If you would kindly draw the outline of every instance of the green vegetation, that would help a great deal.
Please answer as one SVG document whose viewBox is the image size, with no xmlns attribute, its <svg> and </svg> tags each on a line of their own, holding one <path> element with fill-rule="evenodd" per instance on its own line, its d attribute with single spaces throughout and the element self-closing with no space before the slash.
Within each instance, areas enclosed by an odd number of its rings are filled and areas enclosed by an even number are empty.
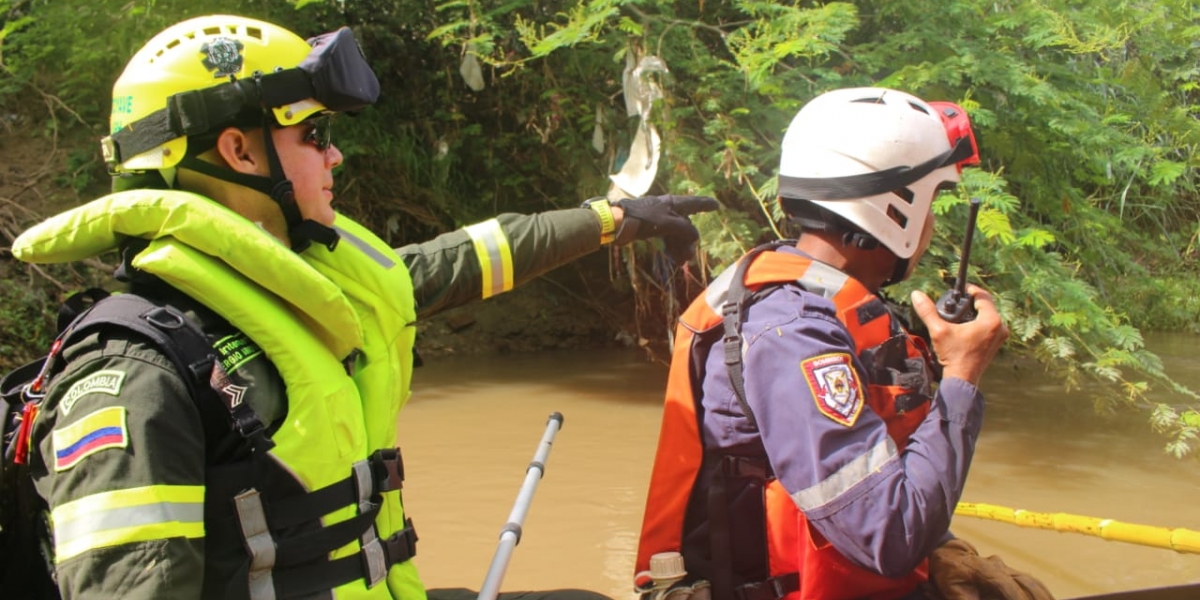
<svg viewBox="0 0 1200 600">
<path fill-rule="evenodd" d="M 921 2 L 783 2 L 747 0 L 601 0 L 559 1 L 255 0 L 97 0 L 85 4 L 47 0 L 0 0 L 4 20 L 0 35 L 0 122 L 46 138 L 78 140 L 46 187 L 67 195 L 104 184 L 104 173 L 89 145 L 106 129 L 108 87 L 132 52 L 161 27 L 185 17 L 217 11 L 267 18 L 307 35 L 351 24 L 384 84 L 382 103 L 356 117 L 338 120 L 338 143 L 349 159 L 340 176 L 342 208 L 374 225 L 391 241 L 422 239 L 494 213 L 569 206 L 607 189 L 639 121 L 627 113 L 620 86 L 627 57 L 660 56 L 670 70 L 656 79 L 664 91 L 650 118 L 665 140 L 655 193 L 711 193 L 727 208 L 695 219 L 704 234 L 702 265 L 713 272 L 785 228 L 773 203 L 779 139 L 793 114 L 808 99 L 829 88 L 863 85 L 887 86 L 964 105 L 975 123 L 984 164 L 967 175 L 957 194 L 939 198 L 936 243 L 914 279 L 888 292 L 901 301 L 910 289 L 943 290 L 956 270 L 968 197 L 984 198 L 970 274 L 998 296 L 1013 333 L 1007 349 L 1036 357 L 1070 389 L 1095 390 L 1096 405 L 1104 410 L 1145 409 L 1177 457 L 1192 451 L 1200 426 L 1197 396 L 1166 378 L 1159 359 L 1144 349 L 1140 329 L 1200 330 L 1200 196 L 1197 192 L 1200 88 L 1200 7 L 1190 0 L 932 0 Z M 671 312 L 697 290 L 698 282 L 661 277 L 651 247 L 626 252 L 622 282 L 635 292 L 645 331 L 665 340 Z M 486 88 L 472 92 L 458 72 L 468 55 L 480 63 Z M 10 210 L 5 233 L 31 216 Z M 606 139 L 601 151 L 592 146 L 597 125 Z M 5 317 L 20 299 L 3 297 Z"/>
</svg>

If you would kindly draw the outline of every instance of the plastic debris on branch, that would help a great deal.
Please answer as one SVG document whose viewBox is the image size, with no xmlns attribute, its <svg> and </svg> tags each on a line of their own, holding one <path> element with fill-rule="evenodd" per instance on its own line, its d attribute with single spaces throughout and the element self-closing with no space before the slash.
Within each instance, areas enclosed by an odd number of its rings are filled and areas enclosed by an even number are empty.
<svg viewBox="0 0 1200 600">
<path fill-rule="evenodd" d="M 657 174 L 660 151 L 661 138 L 650 121 L 650 117 L 654 102 L 663 98 L 663 92 L 656 79 L 658 75 L 669 72 L 664 60 L 654 55 L 637 58 L 632 49 L 626 56 L 626 64 L 623 76 L 623 92 L 628 117 L 638 116 L 638 126 L 627 157 L 617 173 L 609 176 L 613 184 L 606 197 L 611 201 L 642 196 L 649 190 Z"/>
<path fill-rule="evenodd" d="M 459 72 L 467 86 L 474 92 L 480 92 L 485 88 L 485 84 L 481 66 L 474 52 L 468 47 L 464 46 L 463 53 L 463 57 L 459 68 Z"/>
</svg>

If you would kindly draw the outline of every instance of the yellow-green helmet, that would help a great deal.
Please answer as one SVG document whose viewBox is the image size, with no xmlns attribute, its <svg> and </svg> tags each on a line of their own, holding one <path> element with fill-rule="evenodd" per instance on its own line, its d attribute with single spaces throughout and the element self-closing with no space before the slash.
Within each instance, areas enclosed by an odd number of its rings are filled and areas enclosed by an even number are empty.
<svg viewBox="0 0 1200 600">
<path fill-rule="evenodd" d="M 255 74 L 269 74 L 299 66 L 313 49 L 305 39 L 277 25 L 245 17 L 225 15 L 209 15 L 186 20 L 159 33 L 136 53 L 114 85 L 110 123 L 110 136 L 126 128 L 134 132 L 172 118 L 163 112 L 181 93 L 207 89 L 237 80 L 253 80 Z M 185 123 L 186 134 L 159 142 L 170 134 L 161 133 L 142 144 L 128 144 L 126 149 L 114 147 L 111 137 L 104 140 L 105 157 L 114 173 L 164 169 L 174 167 L 185 156 L 188 136 L 229 126 L 237 114 L 228 114 L 229 119 L 203 119 L 211 122 Z M 310 97 L 271 107 L 276 122 L 283 126 L 292 125 L 326 109 L 322 103 Z M 163 130 L 178 133 L 182 130 L 176 127 Z M 141 148 L 151 143 L 158 143 L 149 149 Z M 138 151 L 131 155 L 127 150 Z"/>
</svg>

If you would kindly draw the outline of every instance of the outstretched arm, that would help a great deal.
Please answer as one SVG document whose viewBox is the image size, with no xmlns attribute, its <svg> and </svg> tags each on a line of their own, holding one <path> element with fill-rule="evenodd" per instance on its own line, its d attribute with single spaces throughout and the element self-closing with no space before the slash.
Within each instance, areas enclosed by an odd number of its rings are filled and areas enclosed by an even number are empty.
<svg viewBox="0 0 1200 600">
<path fill-rule="evenodd" d="M 441 235 L 427 242 L 407 245 L 396 249 L 411 273 L 418 314 L 422 318 L 509 291 L 557 267 L 575 260 L 601 247 L 600 223 L 593 211 L 586 209 L 567 209 L 529 215 L 506 213 L 489 220 Z"/>
<path fill-rule="evenodd" d="M 591 253 L 606 243 L 624 244 L 637 239 L 661 238 L 669 255 L 679 263 L 691 259 L 699 235 L 687 215 L 717 209 L 715 199 L 684 196 L 653 196 L 596 205 L 525 215 L 508 213 L 437 237 L 427 242 L 403 246 L 397 250 L 411 273 L 419 318 L 508 291 L 555 268 Z"/>
</svg>

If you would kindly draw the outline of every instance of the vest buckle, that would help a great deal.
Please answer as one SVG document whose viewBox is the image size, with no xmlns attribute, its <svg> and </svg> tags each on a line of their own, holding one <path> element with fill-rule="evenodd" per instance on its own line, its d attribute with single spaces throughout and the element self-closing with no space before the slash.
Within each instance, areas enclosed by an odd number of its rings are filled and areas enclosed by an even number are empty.
<svg viewBox="0 0 1200 600">
<path fill-rule="evenodd" d="M 405 562 L 409 560 L 416 555 L 416 544 L 418 538 L 411 518 L 406 518 L 404 528 L 396 532 L 382 542 L 387 556 L 387 562 L 389 566 Z"/>
<path fill-rule="evenodd" d="M 399 448 L 391 448 L 374 451 L 369 460 L 376 489 L 380 493 L 402 489 L 404 477 L 403 463 Z"/>
</svg>

